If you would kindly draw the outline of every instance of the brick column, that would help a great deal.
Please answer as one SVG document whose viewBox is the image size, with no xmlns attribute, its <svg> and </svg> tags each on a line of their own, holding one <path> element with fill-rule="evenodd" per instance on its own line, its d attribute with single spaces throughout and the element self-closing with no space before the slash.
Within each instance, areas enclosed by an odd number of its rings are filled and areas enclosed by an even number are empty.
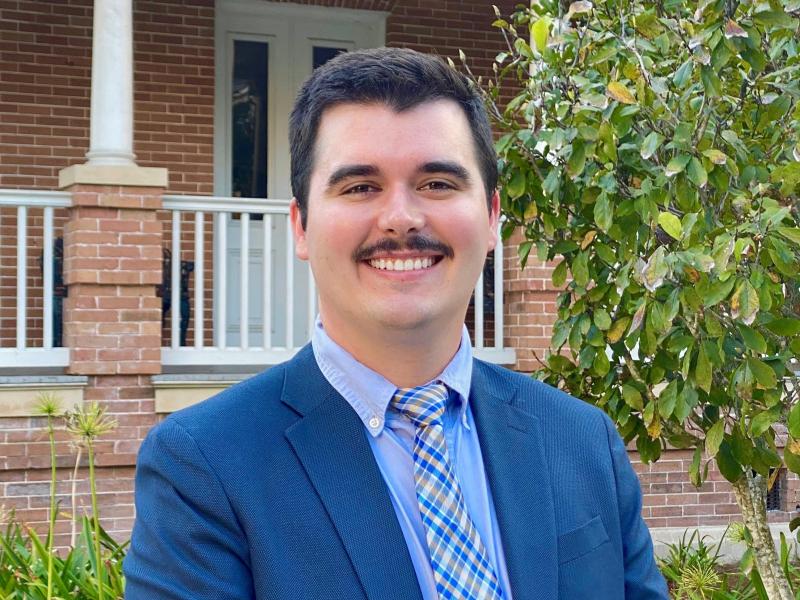
<svg viewBox="0 0 800 600">
<path fill-rule="evenodd" d="M 64 251 L 64 280 L 69 292 L 64 305 L 65 345 L 71 349 L 68 373 L 86 375 L 150 375 L 161 372 L 160 352 L 161 302 L 156 296 L 155 286 L 161 282 L 162 254 L 162 228 L 156 217 L 156 211 L 161 205 L 162 189 L 79 185 L 72 187 L 73 205 L 65 230 Z"/>
<path fill-rule="evenodd" d="M 533 248 L 525 269 L 520 269 L 517 248 L 524 239 L 522 233 L 517 231 L 507 241 L 504 250 L 505 261 L 504 270 L 504 296 L 505 324 L 504 345 L 516 349 L 517 362 L 512 369 L 522 372 L 529 373 L 540 367 L 539 359 L 543 361 L 552 335 L 552 326 L 556 317 L 556 300 L 559 290 L 553 287 L 551 277 L 553 265 L 538 261 Z"/>
<path fill-rule="evenodd" d="M 70 349 L 69 373 L 89 376 L 84 400 L 100 402 L 119 425 L 115 431 L 102 437 L 97 444 L 97 476 L 101 518 L 105 529 L 120 538 L 128 537 L 133 520 L 133 477 L 138 447 L 149 429 L 156 421 L 151 375 L 161 372 L 161 299 L 156 296 L 156 285 L 162 282 L 162 226 L 157 216 L 164 188 L 76 183 L 66 188 L 72 192 L 73 204 L 64 232 L 64 280 L 69 292 L 64 303 L 64 345 Z"/>
</svg>

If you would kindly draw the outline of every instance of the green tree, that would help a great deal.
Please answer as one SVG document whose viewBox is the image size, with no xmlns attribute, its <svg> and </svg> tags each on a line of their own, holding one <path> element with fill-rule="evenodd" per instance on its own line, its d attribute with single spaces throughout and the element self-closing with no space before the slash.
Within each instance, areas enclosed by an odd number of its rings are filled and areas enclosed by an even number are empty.
<svg viewBox="0 0 800 600">
<path fill-rule="evenodd" d="M 627 442 L 634 440 L 643 461 L 656 461 L 665 446 L 694 450 L 690 479 L 701 486 L 712 460 L 731 485 L 754 541 L 756 565 L 771 599 L 793 598 L 767 528 L 765 498 L 771 475 L 783 465 L 800 473 L 800 410 L 795 372 L 800 351 L 800 307 L 797 303 L 800 243 L 800 1 L 738 2 L 733 0 L 564 2 L 543 0 L 495 22 L 507 38 L 508 50 L 496 56 L 494 78 L 480 82 L 498 129 L 505 237 L 519 227 L 526 236 L 518 251 L 523 265 L 533 249 L 542 260 L 554 261 L 553 283 L 562 287 L 550 353 L 539 376 L 606 410 Z M 788 439 L 779 444 L 778 436 L 788 429 Z"/>
</svg>

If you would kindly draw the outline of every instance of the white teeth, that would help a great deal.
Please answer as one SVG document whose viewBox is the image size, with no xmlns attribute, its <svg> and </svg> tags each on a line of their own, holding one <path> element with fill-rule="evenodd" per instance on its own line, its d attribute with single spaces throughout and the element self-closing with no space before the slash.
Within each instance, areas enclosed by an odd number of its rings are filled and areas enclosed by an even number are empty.
<svg viewBox="0 0 800 600">
<path fill-rule="evenodd" d="M 370 265 L 375 268 L 382 270 L 407 271 L 425 269 L 430 268 L 434 263 L 432 256 L 412 259 L 373 259 L 369 261 Z"/>
</svg>

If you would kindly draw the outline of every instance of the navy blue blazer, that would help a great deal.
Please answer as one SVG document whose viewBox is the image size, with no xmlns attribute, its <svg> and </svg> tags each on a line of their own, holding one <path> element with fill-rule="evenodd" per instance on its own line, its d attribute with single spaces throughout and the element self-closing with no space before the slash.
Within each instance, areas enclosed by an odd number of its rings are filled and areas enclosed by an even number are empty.
<svg viewBox="0 0 800 600">
<path fill-rule="evenodd" d="M 358 416 L 322 375 L 308 345 L 294 359 L 228 389 L 212 399 L 171 415 L 152 430 L 140 449 L 136 478 L 136 518 L 130 550 L 124 564 L 127 600 L 179 599 L 184 600 L 422 600 L 415 572 L 386 487 Z M 640 515 L 642 493 L 623 444 L 609 419 L 599 410 L 531 378 L 475 360 L 470 399 L 495 506 L 514 600 L 569 600 L 667 599 L 666 584 L 655 566 L 650 535 Z"/>
</svg>

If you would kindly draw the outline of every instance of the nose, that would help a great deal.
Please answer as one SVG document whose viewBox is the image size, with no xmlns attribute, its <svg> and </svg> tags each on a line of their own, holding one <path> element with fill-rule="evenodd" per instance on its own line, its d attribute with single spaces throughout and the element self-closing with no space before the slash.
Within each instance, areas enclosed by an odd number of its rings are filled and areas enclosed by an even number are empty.
<svg viewBox="0 0 800 600">
<path fill-rule="evenodd" d="M 384 196 L 384 201 L 381 205 L 378 220 L 378 226 L 384 233 L 402 236 L 421 231 L 425 223 L 424 214 L 416 200 L 413 191 L 401 188 L 391 190 Z"/>
</svg>

